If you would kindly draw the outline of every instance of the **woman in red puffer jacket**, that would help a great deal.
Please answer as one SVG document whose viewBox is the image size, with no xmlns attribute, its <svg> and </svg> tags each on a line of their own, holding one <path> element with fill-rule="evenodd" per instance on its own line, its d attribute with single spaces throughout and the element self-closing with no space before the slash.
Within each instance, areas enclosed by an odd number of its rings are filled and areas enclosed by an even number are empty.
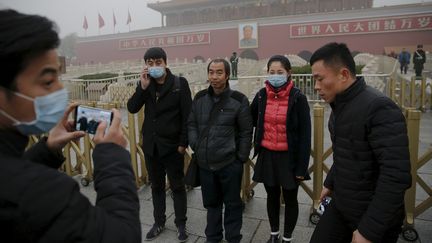
<svg viewBox="0 0 432 243">
<path fill-rule="evenodd" d="M 264 183 L 267 194 L 267 210 L 271 228 L 269 243 L 280 241 L 279 225 L 280 197 L 281 187 L 285 203 L 285 211 L 284 230 L 282 242 L 292 242 L 292 234 L 298 218 L 298 203 L 297 198 L 299 183 L 304 180 L 309 180 L 308 168 L 311 143 L 311 126 L 310 111 L 306 96 L 299 91 L 291 80 L 291 65 L 287 57 L 276 55 L 268 59 L 267 68 L 268 78 L 264 86 L 256 95 L 251 105 L 251 111 L 255 128 L 254 143 L 255 155 L 258 155 L 253 180 Z"/>
</svg>

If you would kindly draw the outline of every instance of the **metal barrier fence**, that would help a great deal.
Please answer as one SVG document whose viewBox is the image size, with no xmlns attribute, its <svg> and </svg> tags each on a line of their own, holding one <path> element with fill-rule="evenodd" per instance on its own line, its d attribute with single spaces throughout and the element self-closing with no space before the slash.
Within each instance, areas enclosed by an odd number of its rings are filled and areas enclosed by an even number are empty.
<svg viewBox="0 0 432 243">
<path fill-rule="evenodd" d="M 361 74 L 369 85 L 381 91 L 394 100 L 401 108 L 414 107 L 424 112 L 424 111 L 432 109 L 432 84 L 424 77 L 420 80 L 414 77 L 409 81 L 394 72 L 391 74 Z M 67 80 L 63 82 L 70 94 L 70 99 L 83 102 L 106 102 L 119 103 L 120 107 L 124 107 L 127 101 L 134 91 L 137 80 L 139 80 L 139 74 L 91 81 L 87 80 Z M 264 87 L 264 82 L 267 76 L 242 76 L 235 80 L 231 80 L 230 83 L 233 89 L 241 91 L 252 100 L 255 95 L 261 87 Z M 309 101 L 318 102 L 322 100 L 314 89 L 315 82 L 311 74 L 293 74 L 292 77 L 296 87 L 300 88 L 307 97 Z M 199 91 L 208 87 L 208 82 L 191 82 L 189 85 L 193 96 Z"/>
<path fill-rule="evenodd" d="M 428 110 L 432 109 L 432 86 L 431 82 L 427 82 L 427 79 L 423 76 L 420 80 L 415 77 L 408 81 L 400 78 L 390 79 L 389 92 L 386 94 L 393 99 L 400 107 L 405 108 L 410 107 L 414 107 L 422 111 Z"/>
<path fill-rule="evenodd" d="M 405 195 L 405 199 L 406 219 L 403 231 L 404 238 L 410 241 L 414 241 L 418 239 L 418 234 L 414 228 L 414 218 L 416 217 L 428 209 L 432 207 L 432 189 L 418 173 L 419 169 L 432 160 L 432 146 L 423 154 L 419 156 L 419 146 L 420 124 L 421 112 L 412 108 L 406 110 L 405 116 L 407 120 L 407 124 L 409 141 L 410 159 L 411 163 L 412 185 Z M 416 194 L 417 184 L 428 194 L 427 198 L 416 205 Z"/>
<path fill-rule="evenodd" d="M 403 232 L 404 238 L 411 241 L 415 241 L 419 236 L 414 228 L 414 218 L 421 214 L 432 206 L 432 188 L 421 178 L 417 172 L 419 169 L 432 160 L 432 147 L 425 153 L 420 156 L 418 152 L 419 144 L 420 122 L 420 111 L 413 109 L 406 109 L 405 114 L 407 122 L 412 173 L 412 187 L 407 191 L 405 196 L 406 214 L 407 214 Z M 313 136 L 311 156 L 313 162 L 309 168 L 309 171 L 312 176 L 312 185 L 305 183 L 301 183 L 301 186 L 313 202 L 310 217 L 311 222 L 316 223 L 320 216 L 316 213 L 319 203 L 319 199 L 323 184 L 324 173 L 328 174 L 329 168 L 324 162 L 332 153 L 332 148 L 324 148 L 324 107 L 317 102 L 313 107 Z M 92 152 L 95 146 L 90 136 L 86 135 L 80 143 L 71 142 L 65 147 L 64 152 L 66 160 L 62 168 L 69 176 L 82 175 L 81 184 L 87 186 L 93 177 Z M 138 114 L 135 115 L 128 113 L 127 125 L 122 128 L 127 137 L 129 142 L 129 149 L 137 187 L 141 187 L 149 182 L 148 175 L 146 170 L 144 154 L 142 148 L 141 125 L 144 119 L 144 114 L 142 109 Z M 242 199 L 246 202 L 253 197 L 256 183 L 251 181 L 252 170 L 254 166 L 254 162 L 250 158 L 244 166 L 244 173 L 242 181 L 242 189 L 241 193 Z M 428 198 L 416 205 L 416 187 L 417 183 L 429 196 Z M 188 150 L 185 156 L 185 171 L 190 161 L 190 150 Z M 115 107 L 115 104 L 103 104 L 98 106 L 107 109 Z M 36 137 L 32 136 L 30 142 L 32 144 L 38 140 Z M 90 103 L 87 105 L 96 105 L 96 103 Z"/>
</svg>

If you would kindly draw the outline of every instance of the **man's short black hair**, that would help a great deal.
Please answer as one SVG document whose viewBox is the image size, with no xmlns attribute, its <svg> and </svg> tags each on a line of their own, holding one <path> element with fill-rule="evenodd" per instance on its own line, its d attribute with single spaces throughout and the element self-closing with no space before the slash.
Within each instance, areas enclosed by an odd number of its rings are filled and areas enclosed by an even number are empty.
<svg viewBox="0 0 432 243">
<path fill-rule="evenodd" d="M 348 47 L 343 43 L 339 43 L 333 42 L 327 44 L 315 51 L 312 55 L 310 59 L 310 63 L 311 67 L 317 61 L 323 60 L 325 66 L 330 67 L 335 69 L 337 68 L 346 67 L 350 71 L 351 75 L 355 77 L 356 75 L 355 62 Z"/>
<path fill-rule="evenodd" d="M 268 72 L 270 67 L 273 62 L 281 62 L 284 68 L 287 72 L 291 70 L 291 64 L 288 58 L 284 56 L 280 55 L 273 55 L 269 60 L 267 64 L 267 72 Z"/>
<path fill-rule="evenodd" d="M 144 61 L 146 61 L 150 59 L 157 59 L 162 58 L 164 61 L 166 65 L 167 62 L 167 56 L 165 52 L 162 48 L 158 47 L 152 47 L 145 52 L 144 57 Z"/>
<path fill-rule="evenodd" d="M 252 25 L 245 25 L 244 27 L 243 25 L 243 30 L 247 29 L 245 28 L 250 28 L 252 31 L 254 29 Z"/>
<path fill-rule="evenodd" d="M 423 48 L 423 45 L 422 44 L 418 44 L 417 47 L 418 48 Z"/>
<path fill-rule="evenodd" d="M 211 64 L 214 63 L 223 63 L 224 65 L 225 73 L 227 76 L 229 80 L 229 78 L 231 70 L 230 69 L 230 65 L 225 59 L 219 58 L 218 59 L 214 59 L 209 62 L 207 69 L 207 73 L 209 73 L 209 69 Z"/>
<path fill-rule="evenodd" d="M 60 42 L 57 32 L 55 24 L 47 18 L 40 16 L 23 14 L 11 9 L 4 9 L 0 11 L 0 38 L 0 63 L 1 73 L 0 86 L 8 89 L 15 90 L 15 81 L 18 74 L 24 70 L 31 60 L 41 55 L 50 50 L 57 48 Z"/>
</svg>

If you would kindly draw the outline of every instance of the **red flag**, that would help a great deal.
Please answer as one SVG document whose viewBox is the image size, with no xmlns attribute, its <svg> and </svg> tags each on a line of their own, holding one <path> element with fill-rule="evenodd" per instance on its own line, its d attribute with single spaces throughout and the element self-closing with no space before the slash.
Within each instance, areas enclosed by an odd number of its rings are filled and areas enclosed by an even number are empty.
<svg viewBox="0 0 432 243">
<path fill-rule="evenodd" d="M 131 23 L 131 16 L 129 11 L 128 9 L 128 13 L 127 24 L 126 22 L 127 25 Z"/>
<path fill-rule="evenodd" d="M 105 26 L 105 24 L 104 20 L 100 14 L 98 12 L 98 16 L 99 28 L 101 28 Z"/>
<path fill-rule="evenodd" d="M 113 24 L 115 27 L 117 23 L 116 20 L 115 14 L 113 11 Z"/>
<path fill-rule="evenodd" d="M 84 16 L 83 27 L 86 31 L 88 28 L 88 24 L 86 16 Z"/>
</svg>

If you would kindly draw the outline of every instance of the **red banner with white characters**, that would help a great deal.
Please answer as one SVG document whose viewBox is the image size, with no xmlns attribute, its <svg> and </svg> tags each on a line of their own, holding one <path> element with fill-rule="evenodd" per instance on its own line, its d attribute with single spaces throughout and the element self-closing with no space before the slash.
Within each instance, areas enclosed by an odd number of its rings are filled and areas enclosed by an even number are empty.
<svg viewBox="0 0 432 243">
<path fill-rule="evenodd" d="M 290 38 L 300 38 L 326 36 L 346 35 L 359 34 L 367 34 L 391 32 L 432 30 L 432 14 L 428 14 L 426 15 L 404 16 L 380 18 L 374 18 L 354 20 L 323 22 L 300 24 L 294 24 L 290 25 Z"/>
<path fill-rule="evenodd" d="M 185 33 L 162 36 L 140 37 L 131 39 L 127 39 L 119 40 L 119 50 L 144 49 L 158 46 L 156 47 L 180 46 L 189 45 L 210 44 L 210 32 L 196 32 L 192 33 Z"/>
</svg>

